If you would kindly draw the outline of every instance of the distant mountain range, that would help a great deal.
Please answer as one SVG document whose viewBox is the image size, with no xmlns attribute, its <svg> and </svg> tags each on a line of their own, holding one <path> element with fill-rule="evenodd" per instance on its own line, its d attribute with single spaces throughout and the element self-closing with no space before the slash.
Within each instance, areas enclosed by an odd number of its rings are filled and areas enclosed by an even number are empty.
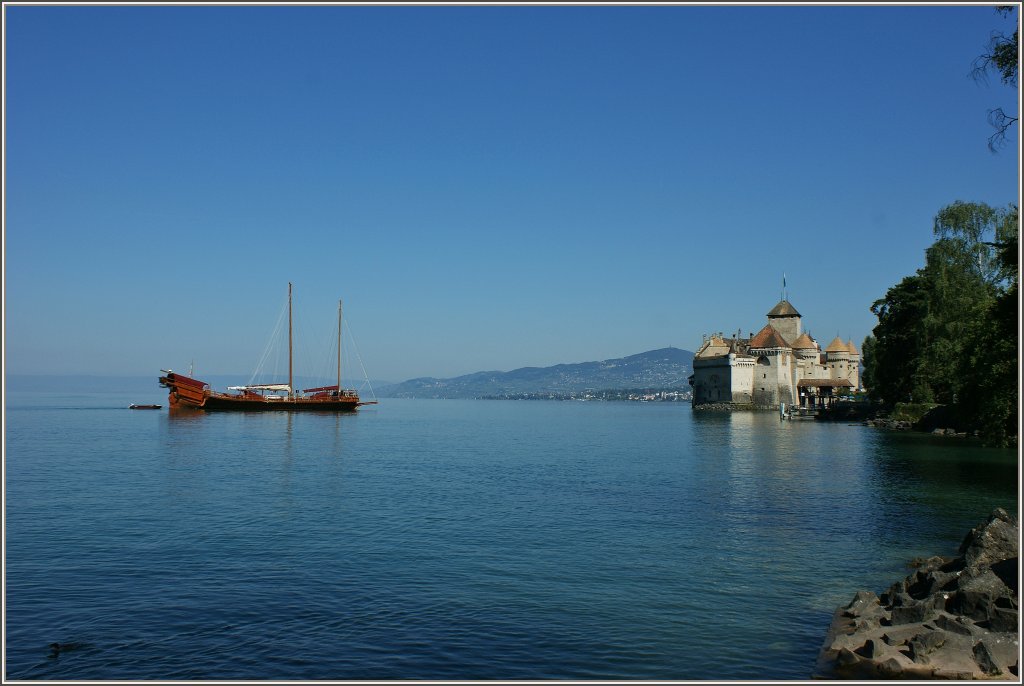
<svg viewBox="0 0 1024 686">
<path fill-rule="evenodd" d="M 671 347 L 637 354 L 623 358 L 571 364 L 561 364 L 549 367 L 526 367 L 507 372 L 497 371 L 483 371 L 447 379 L 419 378 L 376 389 L 380 397 L 420 398 L 474 398 L 543 393 L 563 394 L 589 390 L 636 389 L 688 389 L 688 378 L 692 371 L 693 352 Z"/>
</svg>

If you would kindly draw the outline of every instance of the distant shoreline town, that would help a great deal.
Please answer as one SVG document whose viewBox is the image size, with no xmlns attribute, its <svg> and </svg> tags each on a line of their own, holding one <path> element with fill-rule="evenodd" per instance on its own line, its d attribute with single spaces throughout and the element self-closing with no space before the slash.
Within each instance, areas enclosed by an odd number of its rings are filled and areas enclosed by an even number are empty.
<svg viewBox="0 0 1024 686">
<path fill-rule="evenodd" d="M 671 389 L 612 389 L 563 393 L 541 392 L 527 392 L 482 396 L 478 399 L 489 400 L 547 400 L 570 401 L 619 401 L 642 402 L 689 402 L 692 396 L 690 391 L 676 388 Z"/>
</svg>

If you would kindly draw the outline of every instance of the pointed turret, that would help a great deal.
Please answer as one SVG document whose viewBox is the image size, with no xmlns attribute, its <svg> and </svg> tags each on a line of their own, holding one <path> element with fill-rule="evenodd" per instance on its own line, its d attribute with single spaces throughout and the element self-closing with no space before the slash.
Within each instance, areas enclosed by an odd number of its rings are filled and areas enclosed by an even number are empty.
<svg viewBox="0 0 1024 686">
<path fill-rule="evenodd" d="M 806 332 L 800 335 L 792 344 L 792 347 L 797 350 L 805 350 L 803 349 L 817 350 L 817 345 Z"/>
<path fill-rule="evenodd" d="M 833 353 L 840 354 L 838 353 L 850 354 L 846 344 L 837 336 L 825 349 L 825 353 Z"/>
</svg>

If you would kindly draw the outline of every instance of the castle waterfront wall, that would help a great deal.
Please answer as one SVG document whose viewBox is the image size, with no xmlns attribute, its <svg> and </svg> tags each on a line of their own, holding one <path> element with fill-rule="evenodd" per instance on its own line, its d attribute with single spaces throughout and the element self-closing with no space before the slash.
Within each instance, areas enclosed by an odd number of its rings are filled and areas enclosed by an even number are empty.
<svg viewBox="0 0 1024 686">
<path fill-rule="evenodd" d="M 692 406 L 694 410 L 717 412 L 761 411 L 770 411 L 778 413 L 779 409 L 777 405 L 745 403 L 721 402 L 723 403 L 704 403 Z"/>
<path fill-rule="evenodd" d="M 755 360 L 750 357 L 745 357 L 734 356 L 735 358 L 732 370 L 732 381 L 731 398 L 733 403 L 748 404 L 753 402 L 753 374 L 755 366 Z"/>
<path fill-rule="evenodd" d="M 693 364 L 694 374 L 693 389 L 694 404 L 721 402 L 734 402 L 734 396 L 733 392 L 734 378 L 735 354 L 729 354 L 696 360 Z"/>
<path fill-rule="evenodd" d="M 752 394 L 752 400 L 754 404 L 759 405 L 778 406 L 779 403 L 793 404 L 793 379 L 795 361 L 790 350 L 786 349 L 768 349 L 766 350 L 752 350 L 752 354 L 757 354 L 757 361 L 754 367 Z"/>
<path fill-rule="evenodd" d="M 753 403 L 753 394 L 755 361 L 753 357 L 731 353 L 702 359 L 695 358 L 693 364 L 694 375 L 693 382 L 693 404 L 699 404 L 725 402 L 743 404 Z"/>
</svg>

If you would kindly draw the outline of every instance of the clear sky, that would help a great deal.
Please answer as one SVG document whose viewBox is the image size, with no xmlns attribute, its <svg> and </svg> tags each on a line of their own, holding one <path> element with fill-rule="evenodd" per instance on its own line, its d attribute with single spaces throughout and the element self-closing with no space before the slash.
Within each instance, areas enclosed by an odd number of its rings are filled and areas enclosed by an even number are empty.
<svg viewBox="0 0 1024 686">
<path fill-rule="evenodd" d="M 892 285 L 921 266 L 937 210 L 958 199 L 1002 206 L 1018 201 L 1018 135 L 999 155 L 987 150 L 989 108 L 1017 111 L 1017 92 L 993 79 L 986 85 L 969 77 L 993 30 L 1012 34 L 1014 23 L 987 6 L 612 6 L 248 6 L 5 6 L 5 360 L 7 373 L 154 375 L 161 367 L 217 374 L 251 372 L 260 358 L 292 280 L 300 319 L 330 332 L 340 297 L 370 377 L 391 380 L 614 358 L 670 345 L 695 351 L 704 332 L 759 329 L 778 300 L 784 272 L 791 300 L 823 347 L 837 334 L 859 344 L 876 323 L 868 307 Z"/>
</svg>

